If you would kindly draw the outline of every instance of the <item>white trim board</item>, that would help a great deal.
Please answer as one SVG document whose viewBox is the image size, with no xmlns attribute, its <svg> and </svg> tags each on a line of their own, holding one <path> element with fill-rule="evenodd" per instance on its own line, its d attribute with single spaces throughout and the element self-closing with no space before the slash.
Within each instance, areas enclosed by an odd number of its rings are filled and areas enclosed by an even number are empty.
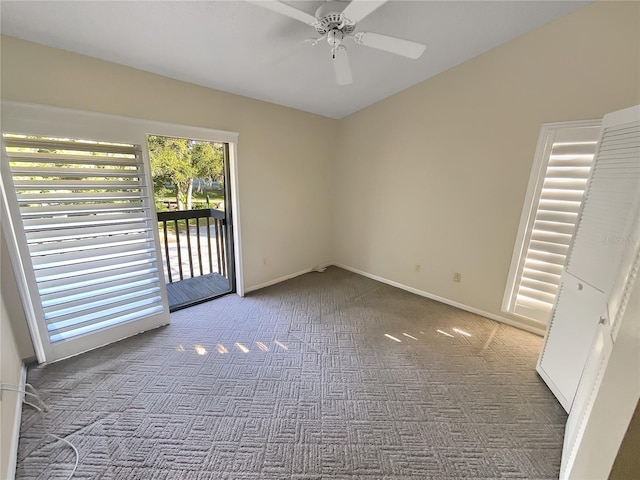
<svg viewBox="0 0 640 480">
<path fill-rule="evenodd" d="M 10 123 L 10 127 L 4 129 L 13 133 L 21 133 L 27 130 L 30 134 L 39 135 L 66 136 L 70 128 L 93 139 L 103 141 L 111 141 L 115 138 L 121 142 L 142 143 L 140 134 L 161 135 L 188 138 L 196 140 L 238 143 L 239 133 L 183 124 L 173 123 L 104 113 L 85 110 L 79 110 L 42 104 L 28 103 L 6 100 L 1 101 L 3 123 Z"/>
<path fill-rule="evenodd" d="M 541 324 L 537 327 L 525 324 L 521 322 L 494 314 L 427 292 L 367 272 L 343 264 L 333 263 L 332 265 L 389 285 L 416 294 L 460 309 L 521 329 L 540 336 L 544 336 L 546 330 L 545 326 Z"/>
<path fill-rule="evenodd" d="M 245 288 L 244 292 L 245 294 L 251 292 L 259 290 L 291 279 L 308 273 L 314 272 L 318 272 L 322 271 L 327 267 L 336 264 L 330 263 L 326 263 L 310 268 L 305 269 L 300 271 L 277 278 L 257 285 Z"/>
<path fill-rule="evenodd" d="M 24 393 L 16 392 L 16 414 L 14 419 L 12 441 L 9 447 L 9 462 L 7 469 L 8 480 L 13 480 L 15 476 L 17 464 L 18 450 L 22 411 L 22 406 L 24 397 Z M 21 367 L 19 385 L 22 390 L 26 387 L 27 368 L 24 362 L 22 362 Z"/>
</svg>

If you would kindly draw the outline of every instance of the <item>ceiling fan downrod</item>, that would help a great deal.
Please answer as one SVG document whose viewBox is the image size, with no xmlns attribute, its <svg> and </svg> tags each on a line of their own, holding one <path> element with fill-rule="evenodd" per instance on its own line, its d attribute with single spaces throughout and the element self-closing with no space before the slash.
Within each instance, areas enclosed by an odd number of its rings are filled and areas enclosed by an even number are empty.
<svg viewBox="0 0 640 480">
<path fill-rule="evenodd" d="M 334 28 L 327 33 L 327 41 L 331 47 L 332 54 L 332 58 L 335 59 L 335 54 L 337 50 L 341 47 L 343 48 L 342 43 L 344 36 L 342 32 L 338 28 Z"/>
</svg>

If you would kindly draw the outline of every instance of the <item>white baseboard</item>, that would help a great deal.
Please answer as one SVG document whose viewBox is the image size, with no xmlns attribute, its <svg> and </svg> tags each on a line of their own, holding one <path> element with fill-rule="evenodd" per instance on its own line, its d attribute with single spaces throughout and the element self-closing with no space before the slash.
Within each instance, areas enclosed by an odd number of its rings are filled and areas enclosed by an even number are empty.
<svg viewBox="0 0 640 480">
<path fill-rule="evenodd" d="M 12 442 L 10 446 L 9 463 L 7 469 L 8 480 L 14 480 L 16 471 L 17 464 L 18 448 L 21 422 L 22 408 L 22 404 L 24 397 L 24 393 L 19 393 L 15 395 L 16 401 L 16 414 L 14 420 Z M 24 389 L 26 385 L 27 368 L 25 363 L 23 362 L 21 367 L 19 384 L 20 388 Z"/>
<path fill-rule="evenodd" d="M 325 268 L 334 264 L 330 263 L 329 263 L 319 265 L 277 278 L 260 284 L 245 288 L 244 293 L 248 293 L 254 291 L 270 286 L 274 285 L 301 275 L 315 271 L 320 271 Z"/>
<path fill-rule="evenodd" d="M 395 287 L 469 312 L 536 334 L 540 336 L 545 336 L 546 328 L 542 323 L 538 326 L 529 324 L 478 309 L 425 291 L 390 280 L 350 266 L 338 263 L 330 262 L 277 278 L 245 289 L 245 293 L 247 293 L 271 286 L 307 273 L 314 271 L 319 271 L 329 266 L 334 266 Z"/>
<path fill-rule="evenodd" d="M 546 328 L 542 325 L 538 326 L 534 326 L 475 308 L 437 295 L 384 278 L 343 264 L 333 263 L 332 265 L 366 277 L 401 289 L 448 305 L 509 325 L 541 336 L 545 335 Z"/>
</svg>

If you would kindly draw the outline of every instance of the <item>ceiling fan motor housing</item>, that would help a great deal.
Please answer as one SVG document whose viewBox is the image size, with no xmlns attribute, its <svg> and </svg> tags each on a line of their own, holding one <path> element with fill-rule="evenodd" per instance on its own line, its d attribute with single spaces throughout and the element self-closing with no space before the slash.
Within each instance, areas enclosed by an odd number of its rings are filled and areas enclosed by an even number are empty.
<svg viewBox="0 0 640 480">
<path fill-rule="evenodd" d="M 314 26 L 319 34 L 323 35 L 333 30 L 339 30 L 344 35 L 351 34 L 355 29 L 355 23 L 346 19 L 342 13 L 348 4 L 348 2 L 338 1 L 331 1 L 324 4 L 318 8 L 315 15 L 318 22 Z"/>
</svg>

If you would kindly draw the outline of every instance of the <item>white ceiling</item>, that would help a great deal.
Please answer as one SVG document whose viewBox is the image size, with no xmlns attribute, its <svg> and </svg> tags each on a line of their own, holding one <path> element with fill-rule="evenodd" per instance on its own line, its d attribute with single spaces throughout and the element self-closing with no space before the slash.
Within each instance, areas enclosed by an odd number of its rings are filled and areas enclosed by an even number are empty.
<svg viewBox="0 0 640 480">
<path fill-rule="evenodd" d="M 314 47 L 303 40 L 319 36 L 312 27 L 244 1 L 2 1 L 0 30 L 3 34 L 110 61 L 173 78 L 334 118 L 341 118 L 478 55 L 589 3 L 583 1 L 389 1 L 357 25 L 357 31 L 371 31 L 424 43 L 428 48 L 419 60 L 411 60 L 346 41 L 355 83 L 345 86 L 336 86 L 330 56 L 330 46 L 324 42 Z M 322 1 L 287 1 L 291 5 L 312 15 Z"/>
</svg>

